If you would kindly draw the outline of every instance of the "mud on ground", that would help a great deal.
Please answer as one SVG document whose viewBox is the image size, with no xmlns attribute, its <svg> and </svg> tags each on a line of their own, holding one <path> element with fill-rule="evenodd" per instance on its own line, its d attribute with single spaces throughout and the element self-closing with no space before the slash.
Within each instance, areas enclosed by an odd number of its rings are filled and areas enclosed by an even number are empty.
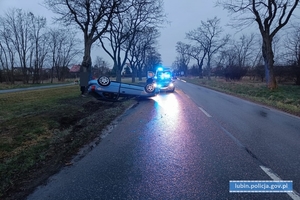
<svg viewBox="0 0 300 200">
<path fill-rule="evenodd" d="M 97 139 L 96 144 L 100 142 L 100 135 L 102 130 L 126 110 L 136 103 L 135 99 L 122 102 L 104 102 L 96 100 L 92 98 L 82 100 L 79 98 L 60 102 L 60 103 L 72 105 L 73 112 L 68 112 L 68 110 L 62 110 L 59 112 L 49 113 L 60 125 L 53 130 L 54 139 L 52 138 L 53 141 L 49 147 L 46 157 L 42 161 L 35 164 L 30 170 L 17 175 L 11 187 L 7 189 L 1 199 L 9 200 L 24 199 L 38 186 L 45 183 L 50 176 L 58 172 L 62 167 L 71 165 L 75 154 L 79 159 L 85 155 L 77 155 L 80 149 L 84 146 L 89 144 Z"/>
</svg>

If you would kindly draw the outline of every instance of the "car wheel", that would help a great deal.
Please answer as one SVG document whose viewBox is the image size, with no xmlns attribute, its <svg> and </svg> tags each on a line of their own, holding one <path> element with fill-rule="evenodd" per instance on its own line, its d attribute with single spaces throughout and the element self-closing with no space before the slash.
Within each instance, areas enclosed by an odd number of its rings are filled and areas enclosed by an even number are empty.
<svg viewBox="0 0 300 200">
<path fill-rule="evenodd" d="M 148 93 L 153 93 L 155 91 L 155 87 L 154 84 L 147 84 L 145 87 L 145 91 Z"/>
<path fill-rule="evenodd" d="M 108 86 L 110 83 L 110 79 L 109 78 L 105 76 L 102 76 L 98 78 L 98 84 L 102 86 Z"/>
</svg>

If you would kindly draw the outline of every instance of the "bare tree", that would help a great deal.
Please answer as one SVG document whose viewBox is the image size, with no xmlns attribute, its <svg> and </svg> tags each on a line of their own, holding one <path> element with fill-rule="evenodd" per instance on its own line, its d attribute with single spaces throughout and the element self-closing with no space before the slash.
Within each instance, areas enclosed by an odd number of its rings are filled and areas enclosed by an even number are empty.
<svg viewBox="0 0 300 200">
<path fill-rule="evenodd" d="M 80 80 L 82 93 L 84 93 L 88 84 L 88 80 L 90 75 L 92 63 L 91 60 L 91 54 L 92 44 L 98 40 L 107 30 L 108 27 L 116 13 L 120 13 L 129 8 L 127 6 L 128 0 L 85 0 L 81 1 L 65 0 L 44 0 L 45 4 L 55 13 L 59 15 L 59 17 L 55 19 L 68 26 L 70 25 L 74 25 L 82 31 L 84 40 L 84 54 L 81 66 L 82 70 L 85 75 L 80 77 L 83 80 Z"/>
<path fill-rule="evenodd" d="M 29 15 L 32 27 L 31 30 L 31 38 L 33 45 L 32 44 L 33 49 L 32 50 L 34 55 L 33 62 L 33 67 L 29 66 L 33 68 L 33 84 L 34 83 L 40 82 L 40 77 L 42 70 L 43 62 L 47 53 L 42 47 L 46 48 L 45 44 L 46 40 L 42 41 L 42 38 L 46 35 L 42 35 L 45 34 L 41 31 L 46 28 L 46 18 L 37 16 L 34 16 L 34 14 L 30 12 Z"/>
<path fill-rule="evenodd" d="M 50 63 L 51 68 L 50 75 L 51 79 L 50 82 L 53 83 L 54 73 L 54 67 L 59 65 L 58 62 L 59 64 L 58 58 L 59 60 L 58 50 L 59 52 L 60 39 L 61 41 L 60 37 L 61 35 L 59 34 L 63 31 L 62 30 L 56 29 L 50 29 L 49 34 L 49 47 L 51 55 L 51 59 Z"/>
<path fill-rule="evenodd" d="M 201 25 L 196 29 L 191 31 L 186 34 L 186 37 L 190 40 L 195 42 L 203 48 L 207 55 L 207 63 L 208 75 L 208 79 L 210 79 L 211 65 L 211 61 L 213 56 L 222 48 L 226 45 L 229 40 L 229 36 L 222 37 L 223 30 L 221 26 L 220 25 L 220 21 L 221 20 L 216 17 L 212 18 L 214 19 L 209 19 L 205 22 L 201 20 Z"/>
<path fill-rule="evenodd" d="M 49 41 L 50 35 L 47 33 L 43 33 L 40 38 L 40 40 L 38 50 L 39 54 L 38 59 L 38 64 L 39 78 L 39 83 L 43 82 L 44 78 L 45 78 L 44 73 L 46 67 L 47 61 L 49 57 L 50 51 Z"/>
<path fill-rule="evenodd" d="M 23 80 L 24 84 L 29 82 L 30 68 L 29 57 L 32 46 L 31 38 L 32 30 L 32 25 L 30 19 L 30 13 L 23 12 L 21 9 L 10 9 L 6 14 L 2 21 L 5 24 L 6 30 L 9 34 L 8 37 L 10 37 L 10 41 L 12 45 L 17 53 L 19 62 L 18 63 L 19 65 L 22 69 L 23 76 Z"/>
<path fill-rule="evenodd" d="M 77 40 L 76 38 L 76 34 L 71 32 L 66 29 L 58 29 L 54 28 L 50 30 L 50 37 L 49 41 L 51 56 L 52 63 L 51 66 L 51 82 L 53 82 L 54 72 L 59 81 L 63 81 L 65 77 L 68 65 L 79 55 L 81 54 L 81 49 L 78 48 L 79 42 L 78 38 Z"/>
<path fill-rule="evenodd" d="M 5 81 L 14 84 L 15 78 L 14 80 L 14 75 L 15 55 L 15 49 L 13 48 L 13 44 L 11 38 L 11 31 L 6 25 L 8 24 L 4 23 L 1 23 L 0 28 L 0 59 L 1 67 L 0 69 L 2 73 L 1 80 L 2 82 L 2 77 L 5 78 Z M 0 22 L 3 22 L 4 18 L 0 18 Z"/>
<path fill-rule="evenodd" d="M 252 66 L 252 62 L 254 55 L 255 57 L 256 50 L 255 50 L 257 46 L 255 43 L 255 35 L 253 34 L 247 35 L 243 34 L 238 40 L 230 40 L 228 44 L 228 47 L 222 50 L 220 55 L 220 59 L 219 63 L 222 63 L 222 59 L 224 62 L 224 57 L 227 57 L 225 66 L 226 65 L 235 65 L 243 68 L 245 67 Z"/>
<path fill-rule="evenodd" d="M 156 40 L 159 36 L 159 32 L 156 28 L 151 27 L 147 28 L 142 32 L 139 32 L 136 36 L 132 44 L 132 46 L 129 52 L 129 56 L 128 60 L 130 64 L 132 72 L 132 82 L 135 82 L 135 76 L 138 75 L 140 82 L 142 79 L 142 75 L 143 69 L 145 65 L 146 59 L 147 50 L 149 50 L 156 47 L 155 46 L 158 40 Z"/>
<path fill-rule="evenodd" d="M 176 50 L 178 54 L 178 57 L 177 55 L 175 65 L 177 66 L 177 70 L 184 72 L 185 75 L 187 75 L 188 66 L 190 61 L 190 45 L 186 44 L 182 42 L 177 42 L 176 46 Z"/>
<path fill-rule="evenodd" d="M 255 50 L 255 36 L 253 33 L 249 35 L 248 36 L 244 34 L 240 37 L 238 41 L 237 41 L 233 44 L 236 51 L 237 59 L 237 65 L 240 67 L 245 67 L 250 66 L 250 61 L 252 60 Z"/>
<path fill-rule="evenodd" d="M 161 55 L 157 50 L 155 47 L 152 46 L 148 49 L 146 49 L 145 59 L 144 68 L 145 71 L 155 71 L 157 67 L 158 66 L 162 64 Z"/>
<path fill-rule="evenodd" d="M 199 72 L 199 78 L 202 79 L 203 77 L 203 63 L 207 53 L 204 48 L 200 45 L 196 45 L 198 44 L 194 45 L 191 45 L 190 50 L 189 52 L 188 50 L 189 55 L 195 60 L 196 60 L 196 62 Z"/>
<path fill-rule="evenodd" d="M 164 19 L 163 9 L 163 4 L 162 0 L 132 0 L 132 5 L 127 11 L 120 13 L 113 19 L 108 32 L 105 36 L 100 37 L 100 42 L 102 47 L 108 55 L 112 58 L 116 72 L 116 80 L 121 82 L 121 73 L 125 65 L 128 60 L 128 55 L 136 37 L 139 32 L 143 32 L 151 27 L 160 26 Z M 110 46 L 105 46 L 106 42 L 107 40 Z"/>
<path fill-rule="evenodd" d="M 190 44 L 186 44 L 182 42 L 178 42 L 176 48 L 187 56 L 189 56 L 190 59 L 194 59 L 196 61 L 196 65 L 199 71 L 199 78 L 203 79 L 203 63 L 207 53 L 204 48 L 200 45 L 198 44 L 194 45 Z M 184 60 L 183 58 L 182 62 Z"/>
<path fill-rule="evenodd" d="M 4 45 L 2 43 L 0 39 L 0 83 L 2 83 L 4 78 L 4 73 L 6 74 L 5 78 L 7 83 L 9 80 L 9 75 L 10 71 L 8 67 L 8 60 Z"/>
<path fill-rule="evenodd" d="M 270 89 L 274 89 L 278 87 L 277 84 L 274 71 L 274 53 L 272 48 L 272 44 L 274 36 L 287 24 L 291 17 L 293 12 L 298 7 L 299 0 L 269 0 L 265 1 L 257 0 L 246 1 L 240 0 L 219 0 L 217 4 L 222 6 L 226 9 L 233 14 L 244 14 L 245 18 L 240 16 L 234 18 L 241 20 L 239 24 L 240 26 L 252 24 L 254 22 L 256 22 L 259 28 L 260 33 L 262 37 L 262 54 L 264 59 L 265 67 L 265 71 L 267 84 Z"/>
<path fill-rule="evenodd" d="M 101 57 L 97 56 L 94 62 L 95 63 L 94 65 L 94 69 L 93 76 L 98 77 L 102 75 L 104 75 L 108 76 L 110 72 L 110 67 L 108 63 Z"/>
<path fill-rule="evenodd" d="M 229 47 L 225 48 L 219 52 L 218 57 L 217 66 L 224 66 L 222 67 L 237 65 L 238 61 L 238 57 L 236 53 L 238 53 L 237 52 L 233 45 L 229 45 L 227 46 Z"/>
<path fill-rule="evenodd" d="M 288 33 L 284 45 L 286 50 L 286 54 L 284 56 L 289 64 L 292 64 L 295 69 L 294 68 L 294 73 L 296 77 L 296 85 L 300 85 L 300 26 L 294 26 L 292 31 Z"/>
</svg>

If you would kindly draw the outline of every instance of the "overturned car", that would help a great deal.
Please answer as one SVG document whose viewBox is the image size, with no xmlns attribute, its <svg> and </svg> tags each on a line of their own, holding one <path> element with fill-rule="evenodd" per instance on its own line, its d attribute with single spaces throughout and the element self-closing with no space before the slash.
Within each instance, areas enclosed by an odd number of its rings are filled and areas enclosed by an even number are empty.
<svg viewBox="0 0 300 200">
<path fill-rule="evenodd" d="M 102 76 L 97 79 L 93 80 L 90 80 L 88 84 L 88 94 L 93 96 L 94 97 L 99 100 L 110 101 L 121 101 L 129 98 L 136 97 L 150 97 L 154 96 L 158 94 L 160 90 L 153 81 L 147 79 L 147 83 L 145 85 L 145 86 L 126 83 L 124 83 L 116 81 L 111 81 L 108 77 L 104 76 Z"/>
</svg>

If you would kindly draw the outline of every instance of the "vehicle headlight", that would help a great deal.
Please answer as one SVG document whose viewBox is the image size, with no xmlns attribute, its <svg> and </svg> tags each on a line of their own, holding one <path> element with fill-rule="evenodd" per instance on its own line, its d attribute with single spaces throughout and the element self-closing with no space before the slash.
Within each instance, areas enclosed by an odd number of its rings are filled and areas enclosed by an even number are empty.
<svg viewBox="0 0 300 200">
<path fill-rule="evenodd" d="M 174 87 L 174 84 L 172 83 L 169 84 L 170 87 Z"/>
</svg>

